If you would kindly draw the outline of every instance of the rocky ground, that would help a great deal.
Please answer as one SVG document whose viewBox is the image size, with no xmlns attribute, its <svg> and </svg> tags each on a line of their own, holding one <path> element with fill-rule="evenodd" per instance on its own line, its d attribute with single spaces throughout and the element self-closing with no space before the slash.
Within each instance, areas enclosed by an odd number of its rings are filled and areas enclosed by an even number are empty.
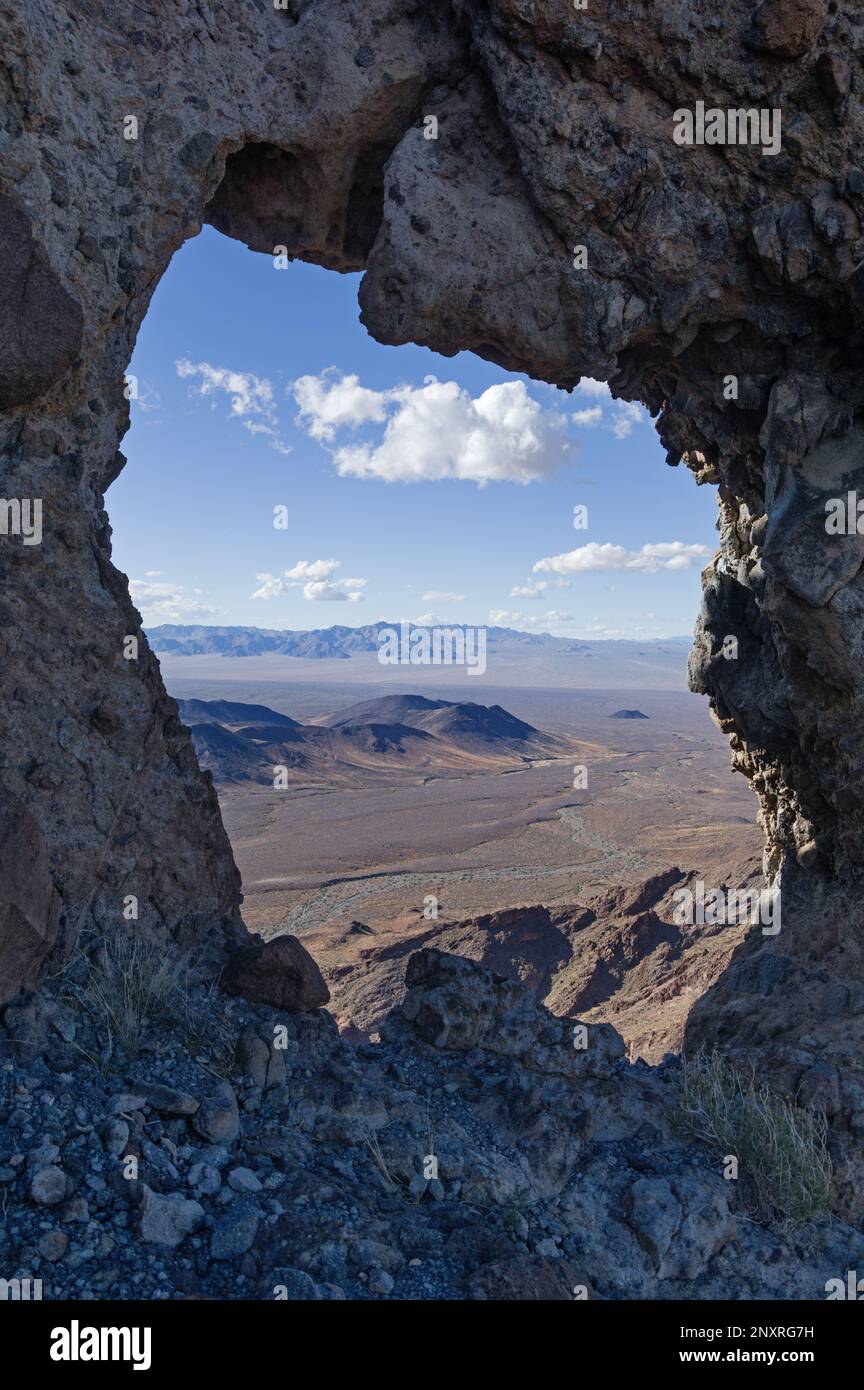
<svg viewBox="0 0 864 1390">
<path fill-rule="evenodd" d="M 666 872 L 576 904 L 550 909 L 540 904 L 484 914 L 465 920 L 425 920 L 419 907 L 389 921 L 335 921 L 303 937 L 318 962 L 331 993 L 333 1011 L 341 1030 L 356 1040 L 374 1033 L 386 1015 L 404 999 L 406 966 L 412 954 L 424 946 L 467 957 L 509 978 L 522 981 L 558 1016 L 613 1024 L 623 1037 L 630 1057 L 654 1063 L 681 1049 L 690 1008 L 721 975 L 749 929 L 744 924 L 680 925 L 675 918 L 676 891 L 695 884 L 700 875 L 673 867 Z M 718 882 L 746 885 L 760 882 L 756 863 L 733 863 Z"/>
<path fill-rule="evenodd" d="M 656 1068 L 627 1062 L 622 1040 L 610 1025 L 588 1025 L 584 1047 L 575 1046 L 574 1021 L 553 1018 L 526 985 L 491 974 L 475 963 L 428 948 L 410 958 L 405 1001 L 385 1022 L 380 1043 L 349 1044 L 325 1008 L 291 1012 L 191 984 L 174 1012 L 160 996 L 138 1035 L 108 1047 L 92 1001 L 106 998 L 80 963 L 37 996 L 5 1009 L 0 1113 L 0 1275 L 42 1278 L 45 1299 L 605 1299 L 824 1298 L 825 1280 L 864 1266 L 864 1236 L 831 1217 L 785 1232 L 752 1220 L 747 1174 L 725 1182 L 720 1155 L 680 1135 L 680 1064 L 672 1057 Z M 284 992 L 287 1006 L 309 1003 L 312 974 Z"/>
</svg>

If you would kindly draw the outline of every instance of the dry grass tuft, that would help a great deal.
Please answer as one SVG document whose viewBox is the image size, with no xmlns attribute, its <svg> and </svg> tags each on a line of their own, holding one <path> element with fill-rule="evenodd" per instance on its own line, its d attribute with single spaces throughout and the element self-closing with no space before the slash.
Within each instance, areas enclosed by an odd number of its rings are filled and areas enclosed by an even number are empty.
<svg viewBox="0 0 864 1390">
<path fill-rule="evenodd" d="M 744 1075 L 717 1053 L 682 1059 L 681 1085 L 676 1117 L 685 1133 L 708 1144 L 723 1157 L 735 1156 L 752 1198 L 753 1217 L 761 1222 L 791 1226 L 807 1223 L 830 1208 L 832 1167 L 827 1147 L 827 1124 L 824 1114 L 807 1111 L 778 1096 L 752 1074 Z"/>
<path fill-rule="evenodd" d="M 107 938 L 92 954 L 80 953 L 67 980 L 66 997 L 75 999 L 91 1025 L 99 1044 L 93 1049 L 80 1048 L 97 1065 L 105 1067 L 118 1046 L 134 1054 L 161 1036 L 166 1044 L 179 1043 L 218 1074 L 226 1076 L 232 1071 L 236 1041 L 235 1030 L 219 1007 L 221 1001 L 216 990 L 189 989 L 189 961 L 169 955 L 162 944 L 154 942 L 135 929 L 121 929 Z"/>
</svg>

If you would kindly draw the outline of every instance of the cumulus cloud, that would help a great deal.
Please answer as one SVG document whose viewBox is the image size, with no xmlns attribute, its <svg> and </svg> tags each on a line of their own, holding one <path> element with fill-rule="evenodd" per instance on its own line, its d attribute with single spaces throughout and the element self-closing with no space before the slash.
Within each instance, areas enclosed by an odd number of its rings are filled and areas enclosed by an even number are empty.
<svg viewBox="0 0 864 1390">
<path fill-rule="evenodd" d="M 301 590 L 305 601 L 345 601 L 353 603 L 361 602 L 364 596 L 362 590 L 369 582 L 364 578 L 338 578 L 335 573 L 341 566 L 341 561 L 334 559 L 311 561 L 301 560 L 290 569 L 286 569 L 278 575 L 263 573 L 256 575 L 259 586 L 250 597 L 257 599 L 269 599 L 283 596 L 295 590 Z"/>
<path fill-rule="evenodd" d="M 603 428 L 611 432 L 618 439 L 627 438 L 639 424 L 651 421 L 648 413 L 639 403 L 613 400 L 608 384 L 589 378 L 582 378 L 576 391 L 596 403 L 574 411 L 570 417 L 577 427 L 588 428 Z"/>
<path fill-rule="evenodd" d="M 427 592 L 422 595 L 423 600 L 429 602 L 460 602 L 464 601 L 464 595 L 460 593 L 433 590 Z"/>
<path fill-rule="evenodd" d="M 542 580 L 530 581 L 525 585 L 521 586 L 515 586 L 510 592 L 511 597 L 534 600 L 541 600 L 544 596 L 545 592 L 548 587 L 548 581 Z"/>
<path fill-rule="evenodd" d="M 203 622 L 217 615 L 217 611 L 200 601 L 201 590 L 195 589 L 190 592 L 182 585 L 169 582 L 155 583 L 148 579 L 131 579 L 129 586 L 132 599 L 140 610 L 146 625 L 154 626 L 162 623 Z M 160 573 L 155 571 L 147 571 L 150 576 Z"/>
<path fill-rule="evenodd" d="M 361 386 L 357 374 L 340 375 L 332 368 L 318 376 L 306 375 L 293 382 L 293 393 L 299 408 L 298 421 L 315 440 L 333 442 L 339 429 L 354 428 L 370 422 L 382 422 L 386 419 L 388 403 L 399 398 L 398 391 L 377 391 Z"/>
<path fill-rule="evenodd" d="M 492 386 L 475 398 L 457 384 L 427 377 L 421 387 L 404 385 L 378 392 L 361 386 L 356 375 L 343 375 L 331 369 L 316 377 L 307 375 L 294 382 L 292 390 L 299 407 L 298 423 L 314 438 L 331 447 L 339 475 L 393 482 L 419 482 L 453 478 L 485 485 L 495 480 L 525 484 L 551 476 L 567 459 L 574 446 L 567 436 L 567 418 L 558 411 L 544 410 L 519 380 Z M 385 425 L 376 441 L 339 442 L 338 435 L 370 425 Z"/>
<path fill-rule="evenodd" d="M 273 388 L 269 379 L 204 362 L 194 363 L 187 359 L 178 359 L 175 364 L 178 376 L 193 383 L 191 389 L 204 398 L 221 393 L 228 396 L 230 404 L 230 416 L 238 420 L 251 434 L 265 436 L 271 447 L 284 454 L 292 452 L 280 437 Z"/>
<path fill-rule="evenodd" d="M 539 615 L 507 610 L 490 610 L 489 620 L 492 625 L 546 631 L 574 621 L 572 615 L 555 610 L 551 610 Z"/>
<path fill-rule="evenodd" d="M 628 437 L 636 426 L 650 418 L 641 406 L 635 402 L 625 402 L 619 401 L 615 403 L 614 415 L 609 427 L 617 438 L 622 439 Z"/>
<path fill-rule="evenodd" d="M 578 410 L 573 412 L 571 417 L 574 423 L 579 427 L 590 428 L 598 426 L 602 423 L 604 416 L 603 408 L 598 406 Z"/>
<path fill-rule="evenodd" d="M 599 380 L 593 379 L 589 377 L 583 377 L 576 388 L 578 392 L 586 396 L 611 400 L 611 392 L 607 383 Z"/>
<path fill-rule="evenodd" d="M 341 565 L 340 561 L 332 559 L 326 560 L 319 560 L 312 562 L 301 560 L 290 569 L 283 572 L 287 580 L 310 581 L 319 581 L 329 579 Z"/>
<path fill-rule="evenodd" d="M 663 570 L 688 570 L 713 552 L 706 546 L 673 541 L 647 544 L 637 551 L 631 551 L 619 545 L 593 542 L 568 552 L 541 559 L 533 567 L 534 572 L 549 572 L 564 575 L 601 571 L 626 571 L 631 570 L 653 573 Z"/>
</svg>

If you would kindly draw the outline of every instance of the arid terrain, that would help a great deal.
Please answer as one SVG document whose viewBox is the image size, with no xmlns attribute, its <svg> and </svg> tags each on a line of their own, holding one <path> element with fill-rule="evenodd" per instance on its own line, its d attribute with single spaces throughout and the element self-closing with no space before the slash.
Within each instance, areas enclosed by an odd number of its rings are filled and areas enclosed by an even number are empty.
<svg viewBox="0 0 864 1390">
<path fill-rule="evenodd" d="M 679 928 L 672 920 L 674 886 L 700 878 L 709 885 L 743 886 L 759 876 L 759 843 L 751 792 L 730 768 L 727 742 L 711 723 L 704 702 L 683 691 L 530 689 L 451 679 L 408 696 L 400 684 L 247 680 L 248 662 L 228 658 L 234 681 L 172 677 L 167 659 L 169 685 L 194 733 L 199 759 L 215 776 L 225 823 L 243 879 L 245 921 L 266 938 L 288 931 L 301 937 L 323 970 L 340 1027 L 353 1035 L 372 1032 L 403 995 L 407 956 L 424 944 L 465 955 L 530 984 L 554 1012 L 615 1023 L 633 1053 L 655 1060 L 678 1045 L 690 1005 L 721 973 L 744 928 Z M 280 788 L 272 786 L 277 765 L 284 767 Z"/>
<path fill-rule="evenodd" d="M 247 1301 L 568 1301 L 574 1328 L 628 1328 L 610 1350 L 618 1373 L 711 1362 L 827 1365 L 844 1347 L 832 1301 L 864 1301 L 864 541 L 860 525 L 864 423 L 864 9 L 845 0 L 619 0 L 253 0 L 138 4 L 0 3 L 0 665 L 0 1299 L 42 1302 L 14 1321 L 24 1359 L 81 1361 L 130 1361 L 151 1368 L 204 1378 L 230 1338 L 262 1367 L 282 1355 L 291 1314 L 246 1315 Z M 420 610 L 522 625 L 491 629 L 484 676 L 395 666 L 385 683 L 368 630 L 248 628 Z M 675 917 L 676 893 L 748 885 L 760 869 L 783 902 L 783 934 Z M 426 700 L 422 725 L 359 706 L 397 694 Z M 263 705 L 263 712 L 186 710 L 204 730 L 194 740 L 173 698 Z M 324 285 L 351 288 L 350 322 Z"/>
</svg>

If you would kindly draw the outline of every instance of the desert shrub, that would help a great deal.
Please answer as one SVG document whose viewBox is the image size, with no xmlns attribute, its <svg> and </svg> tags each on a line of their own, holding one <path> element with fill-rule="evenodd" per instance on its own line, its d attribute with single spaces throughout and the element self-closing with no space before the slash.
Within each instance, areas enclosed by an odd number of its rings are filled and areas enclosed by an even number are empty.
<svg viewBox="0 0 864 1390">
<path fill-rule="evenodd" d="M 232 1070 L 237 1032 L 220 1007 L 222 1002 L 215 989 L 189 985 L 190 962 L 175 956 L 135 928 L 116 930 L 90 953 L 81 950 L 67 975 L 65 992 L 67 1000 L 74 998 L 86 1019 L 94 1045 L 81 1047 L 93 1061 L 105 1066 L 118 1047 L 134 1054 L 147 1044 L 148 1049 L 179 1044 L 221 1076 Z"/>
<path fill-rule="evenodd" d="M 743 1073 L 717 1053 L 682 1059 L 681 1080 L 676 1113 L 679 1126 L 686 1134 L 711 1146 L 720 1156 L 735 1155 L 755 1219 L 768 1223 L 794 1226 L 807 1223 L 830 1207 L 832 1168 L 827 1146 L 827 1124 L 824 1114 L 803 1109 L 772 1091 L 751 1074 Z"/>
</svg>

